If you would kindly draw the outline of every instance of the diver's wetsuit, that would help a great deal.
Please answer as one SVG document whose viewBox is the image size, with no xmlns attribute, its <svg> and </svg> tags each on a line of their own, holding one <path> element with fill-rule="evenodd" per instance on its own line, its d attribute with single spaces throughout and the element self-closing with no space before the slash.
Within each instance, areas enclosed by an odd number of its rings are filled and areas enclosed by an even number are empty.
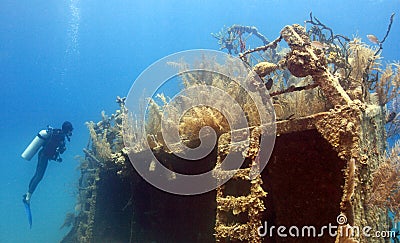
<svg viewBox="0 0 400 243">
<path fill-rule="evenodd" d="M 35 174 L 34 175 L 30 182 L 28 191 L 31 195 L 34 192 L 37 186 L 42 179 L 47 167 L 49 160 L 53 160 L 60 161 L 59 154 L 62 154 L 65 150 L 65 135 L 61 129 L 50 129 L 50 136 L 39 152 L 38 157 L 38 162 Z"/>
</svg>

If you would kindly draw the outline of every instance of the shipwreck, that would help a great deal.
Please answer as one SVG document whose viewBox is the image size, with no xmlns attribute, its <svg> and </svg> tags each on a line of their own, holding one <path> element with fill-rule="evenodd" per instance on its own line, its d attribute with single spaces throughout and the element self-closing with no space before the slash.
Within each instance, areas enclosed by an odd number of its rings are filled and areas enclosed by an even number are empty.
<svg viewBox="0 0 400 243">
<path fill-rule="evenodd" d="M 368 227 L 370 234 L 391 230 L 388 209 L 398 216 L 400 201 L 399 181 L 400 177 L 398 156 L 399 148 L 395 147 L 392 154 L 387 154 L 387 138 L 396 127 L 397 119 L 387 120 L 392 111 L 387 105 L 398 96 L 400 84 L 399 64 L 388 64 L 385 70 L 379 63 L 379 55 L 383 43 L 375 47 L 368 46 L 359 39 L 351 40 L 343 36 L 333 34 L 332 30 L 311 16 L 308 22 L 310 29 L 296 24 L 284 27 L 277 38 L 270 42 L 253 27 L 235 25 L 214 35 L 219 41 L 220 45 L 233 55 L 237 54 L 265 83 L 275 112 L 276 139 L 267 166 L 254 177 L 249 176 L 252 168 L 257 168 L 259 162 L 260 136 L 264 131 L 251 113 L 251 104 L 242 99 L 250 123 L 249 134 L 249 149 L 241 152 L 244 162 L 228 182 L 206 193 L 189 196 L 171 194 L 154 187 L 142 178 L 133 167 L 130 154 L 136 154 L 138 160 L 152 170 L 152 161 L 140 160 L 141 149 L 134 146 L 146 141 L 157 159 L 173 171 L 185 174 L 191 174 L 218 169 L 214 174 L 217 180 L 224 177 L 228 169 L 220 166 L 222 160 L 239 146 L 231 141 L 229 127 L 218 112 L 208 107 L 200 107 L 181 118 L 180 132 L 189 146 L 198 146 L 200 125 L 205 124 L 215 129 L 218 137 L 217 143 L 208 155 L 191 165 L 167 149 L 159 132 L 159 123 L 156 118 L 162 107 L 153 101 L 146 126 L 151 136 L 142 137 L 140 142 L 131 141 L 131 147 L 124 145 L 124 120 L 129 118 L 124 98 L 118 98 L 119 109 L 109 117 L 103 112 L 101 121 L 87 123 L 90 134 L 90 141 L 81 158 L 77 205 L 72 217 L 72 228 L 61 242 L 115 242 L 352 242 L 388 242 L 392 236 L 374 237 L 356 231 Z M 250 50 L 245 47 L 246 33 L 262 40 L 262 46 Z M 188 85 L 199 82 L 199 75 L 185 76 Z M 174 181 L 174 173 L 160 175 Z"/>
</svg>

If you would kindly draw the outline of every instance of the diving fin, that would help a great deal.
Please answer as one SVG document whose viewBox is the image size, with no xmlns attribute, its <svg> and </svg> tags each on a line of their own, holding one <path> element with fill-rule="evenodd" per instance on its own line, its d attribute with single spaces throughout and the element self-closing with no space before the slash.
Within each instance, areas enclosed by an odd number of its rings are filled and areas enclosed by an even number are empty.
<svg viewBox="0 0 400 243">
<path fill-rule="evenodd" d="M 32 216 L 31 212 L 30 205 L 27 201 L 23 200 L 23 201 L 25 208 L 26 213 L 28 218 L 29 226 L 30 224 L 30 230 L 32 227 Z"/>
</svg>

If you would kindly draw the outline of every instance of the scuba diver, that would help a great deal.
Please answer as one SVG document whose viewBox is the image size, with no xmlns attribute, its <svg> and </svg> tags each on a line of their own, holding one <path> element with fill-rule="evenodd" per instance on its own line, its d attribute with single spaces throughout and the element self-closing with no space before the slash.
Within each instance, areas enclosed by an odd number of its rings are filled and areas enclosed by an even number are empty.
<svg viewBox="0 0 400 243">
<path fill-rule="evenodd" d="M 69 121 L 65 121 L 62 125 L 61 129 L 52 128 L 48 126 L 47 130 L 41 130 L 26 149 L 21 155 L 24 159 L 29 160 L 36 154 L 40 147 L 42 147 L 38 154 L 38 162 L 37 166 L 36 171 L 29 184 L 28 192 L 23 195 L 23 203 L 29 206 L 31 197 L 37 186 L 42 179 L 47 167 L 49 160 L 53 160 L 58 162 L 62 162 L 62 158 L 59 156 L 66 150 L 65 143 L 65 137 L 69 142 L 72 135 L 73 126 Z"/>
</svg>

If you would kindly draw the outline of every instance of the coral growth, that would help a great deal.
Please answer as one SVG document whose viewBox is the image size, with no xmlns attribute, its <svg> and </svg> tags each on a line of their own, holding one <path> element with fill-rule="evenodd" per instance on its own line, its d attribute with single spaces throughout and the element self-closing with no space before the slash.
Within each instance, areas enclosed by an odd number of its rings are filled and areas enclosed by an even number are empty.
<svg viewBox="0 0 400 243">
<path fill-rule="evenodd" d="M 274 71 L 278 69 L 278 65 L 277 65 L 273 63 L 267 62 L 261 62 L 257 64 L 253 67 L 253 69 L 260 77 L 264 77 Z"/>
<path fill-rule="evenodd" d="M 246 50 L 246 42 L 249 37 L 254 36 L 261 40 L 264 45 L 268 44 L 269 42 L 266 37 L 259 32 L 256 27 L 252 26 L 233 25 L 228 28 L 223 28 L 220 32 L 216 33 L 212 33 L 212 36 L 218 40 L 218 44 L 221 46 L 220 50 L 227 49 L 228 53 L 231 54 L 235 53 L 236 54 L 245 50 Z"/>
<path fill-rule="evenodd" d="M 215 230 L 216 242 L 225 242 L 226 239 L 231 240 L 239 240 L 253 243 L 260 242 L 261 238 L 257 229 L 261 223 L 261 215 L 265 208 L 263 199 L 267 194 L 261 186 L 263 182 L 260 174 L 251 179 L 250 173 L 254 170 L 259 170 L 259 138 L 261 134 L 261 129 L 255 128 L 251 132 L 250 147 L 245 151 L 236 144 L 230 144 L 230 134 L 226 133 L 220 137 L 218 145 L 218 153 L 217 164 L 215 170 L 215 177 L 219 180 L 223 180 L 227 175 L 233 172 L 229 170 L 224 170 L 221 164 L 229 152 L 234 151 L 239 151 L 243 156 L 251 159 L 250 168 L 246 168 L 233 171 L 234 174 L 232 180 L 233 186 L 237 182 L 236 189 L 242 192 L 243 196 L 232 195 L 228 195 L 227 191 L 229 186 L 225 185 L 217 188 L 217 194 L 216 198 L 217 204 L 217 210 Z M 236 222 L 242 214 L 246 215 L 247 223 L 242 223 Z M 250 184 L 250 189 L 244 189 L 239 186 L 242 181 Z M 227 151 L 226 147 L 231 147 Z"/>
<path fill-rule="evenodd" d="M 393 138 L 398 139 L 398 136 L 400 132 L 400 118 L 398 114 L 400 114 L 400 101 L 399 99 L 400 97 L 396 97 L 393 101 L 388 104 L 388 110 L 386 120 L 386 124 L 387 134 L 388 138 Z"/>
<path fill-rule="evenodd" d="M 240 106 L 243 111 L 249 126 L 256 126 L 261 124 L 259 111 L 255 109 L 257 101 L 254 97 L 258 98 L 255 94 L 258 90 L 258 81 L 252 77 L 248 77 L 249 70 L 243 65 L 236 65 L 237 60 L 227 58 L 223 64 L 217 62 L 211 57 L 200 60 L 192 66 L 186 63 L 169 63 L 179 69 L 179 76 L 185 89 L 172 103 L 162 94 L 158 94 L 151 101 L 147 110 L 146 131 L 150 147 L 165 145 L 164 137 L 173 137 L 171 133 L 177 127 L 180 136 L 183 141 L 194 141 L 199 139 L 199 131 L 206 126 L 212 127 L 218 136 L 232 129 L 228 123 L 228 119 L 225 115 L 229 114 L 230 121 L 236 121 L 242 118 L 243 113 L 232 112 L 232 107 L 226 99 L 222 97 L 220 92 L 215 92 L 215 90 L 223 90 L 228 98 Z M 164 131 L 161 137 L 161 120 L 163 116 Z M 196 69 L 214 70 L 213 72 L 203 71 L 187 71 Z M 201 105 L 209 103 L 211 100 L 213 105 Z M 270 72 L 275 68 L 268 68 Z M 231 80 L 233 76 L 236 80 Z M 268 119 L 273 119 L 270 115 Z M 191 108 L 186 110 L 187 107 Z"/>
<path fill-rule="evenodd" d="M 117 111 L 109 117 L 103 112 L 101 113 L 102 117 L 101 121 L 97 123 L 91 122 L 86 122 L 90 135 L 90 140 L 87 149 L 84 150 L 87 156 L 92 157 L 90 158 L 101 166 L 103 166 L 108 163 L 115 164 L 120 167 L 119 173 L 123 173 L 125 166 L 129 166 L 129 162 L 124 158 L 128 152 L 124 144 L 122 133 L 127 131 L 123 129 L 123 122 L 128 122 L 126 109 L 124 105 L 124 98 L 117 97 L 117 102 L 120 106 L 120 110 Z M 126 136 L 127 140 L 130 136 Z"/>
<path fill-rule="evenodd" d="M 372 184 L 370 190 L 370 197 L 368 201 L 370 205 L 376 206 L 382 208 L 388 208 L 394 213 L 397 220 L 400 220 L 400 144 L 398 141 L 391 150 L 390 154 L 387 155 L 384 162 L 379 165 L 379 166 L 373 174 L 372 180 Z"/>
<path fill-rule="evenodd" d="M 100 161 L 105 162 L 111 159 L 111 155 L 112 151 L 111 152 L 110 144 L 107 140 L 107 130 L 104 131 L 103 134 L 98 134 L 96 131 L 97 125 L 93 122 L 87 122 L 86 124 L 88 128 L 93 144 L 94 147 L 98 156 L 97 157 Z"/>
<path fill-rule="evenodd" d="M 200 129 L 204 127 L 204 126 L 208 126 L 212 128 L 216 132 L 218 136 L 228 131 L 229 131 L 229 126 L 228 122 L 224 116 L 218 111 L 214 108 L 206 106 L 198 106 L 194 107 L 187 111 L 182 118 L 181 123 L 179 127 L 179 133 L 184 135 L 183 139 L 188 141 L 193 140 L 197 140 L 200 133 Z"/>
<path fill-rule="evenodd" d="M 379 102 L 380 105 L 384 105 L 391 101 L 400 95 L 400 64 L 398 63 L 391 63 L 393 64 L 388 64 L 384 70 L 379 69 L 380 77 L 376 82 L 375 86 L 375 90 L 377 94 Z"/>
</svg>

